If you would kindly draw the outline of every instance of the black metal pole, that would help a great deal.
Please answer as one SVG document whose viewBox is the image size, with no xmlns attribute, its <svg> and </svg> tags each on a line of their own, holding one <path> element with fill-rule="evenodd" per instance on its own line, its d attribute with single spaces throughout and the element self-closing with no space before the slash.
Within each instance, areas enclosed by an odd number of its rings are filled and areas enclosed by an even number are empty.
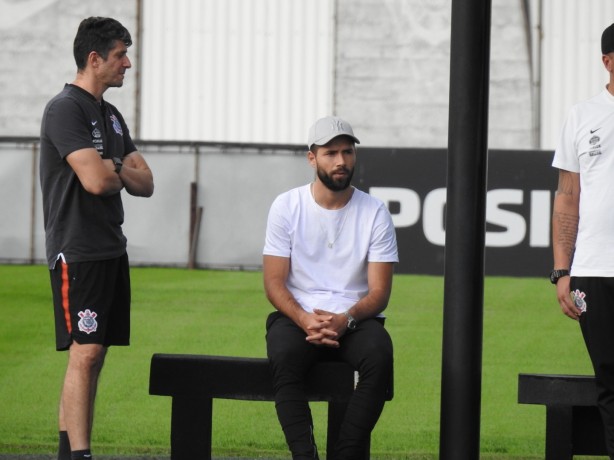
<svg viewBox="0 0 614 460">
<path fill-rule="evenodd" d="M 479 459 L 483 313 L 484 260 L 487 156 L 488 107 L 491 0 L 452 0 L 449 127 L 447 168 L 447 189 L 443 343 L 440 434 L 440 459 Z"/>
</svg>

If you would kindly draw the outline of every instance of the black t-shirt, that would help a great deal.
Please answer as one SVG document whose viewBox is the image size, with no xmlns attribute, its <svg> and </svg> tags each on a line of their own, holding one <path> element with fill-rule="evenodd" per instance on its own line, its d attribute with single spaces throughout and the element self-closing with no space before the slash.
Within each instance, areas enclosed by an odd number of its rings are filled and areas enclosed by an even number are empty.
<svg viewBox="0 0 614 460">
<path fill-rule="evenodd" d="M 123 117 L 113 105 L 103 101 L 99 104 L 92 94 L 76 86 L 67 84 L 62 91 L 47 104 L 42 119 L 40 145 L 40 176 L 43 201 L 44 222 L 46 235 L 46 255 L 51 269 L 61 255 L 69 263 L 110 259 L 123 255 L 126 250 L 126 239 L 122 231 L 124 215 L 120 192 L 104 197 L 91 194 L 84 189 L 75 173 L 66 160 L 67 155 L 75 151 L 86 148 L 95 148 L 103 159 L 120 158 L 136 150 Z"/>
</svg>

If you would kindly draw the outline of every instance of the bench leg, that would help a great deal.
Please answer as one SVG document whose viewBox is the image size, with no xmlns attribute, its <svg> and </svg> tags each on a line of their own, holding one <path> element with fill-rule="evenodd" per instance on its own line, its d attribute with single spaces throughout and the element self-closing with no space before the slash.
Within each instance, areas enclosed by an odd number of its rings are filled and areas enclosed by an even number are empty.
<svg viewBox="0 0 614 460">
<path fill-rule="evenodd" d="M 211 460 L 212 407 L 212 399 L 206 399 L 173 397 L 172 404 L 171 427 L 171 460 L 191 460 L 196 459 Z"/>
<path fill-rule="evenodd" d="M 546 415 L 546 460 L 573 460 L 573 454 L 572 411 L 572 407 L 556 406 L 547 406 Z"/>
<path fill-rule="evenodd" d="M 340 433 L 340 428 L 344 418 L 348 403 L 344 403 L 332 401 L 328 403 L 327 441 L 327 459 L 331 458 Z M 367 441 L 363 458 L 365 460 L 370 460 L 370 435 Z"/>
</svg>

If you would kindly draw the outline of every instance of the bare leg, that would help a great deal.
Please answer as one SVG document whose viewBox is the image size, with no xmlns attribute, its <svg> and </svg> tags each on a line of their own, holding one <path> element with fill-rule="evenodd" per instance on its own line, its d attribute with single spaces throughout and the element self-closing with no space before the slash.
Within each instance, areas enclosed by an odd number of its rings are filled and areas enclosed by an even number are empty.
<svg viewBox="0 0 614 460">
<path fill-rule="evenodd" d="M 61 397 L 59 416 L 59 425 L 61 430 L 64 429 L 68 432 L 72 451 L 89 449 L 92 429 L 95 397 L 98 379 L 105 359 L 106 350 L 102 345 L 88 344 L 83 345 L 73 342 L 70 348 L 67 369 Z"/>
</svg>

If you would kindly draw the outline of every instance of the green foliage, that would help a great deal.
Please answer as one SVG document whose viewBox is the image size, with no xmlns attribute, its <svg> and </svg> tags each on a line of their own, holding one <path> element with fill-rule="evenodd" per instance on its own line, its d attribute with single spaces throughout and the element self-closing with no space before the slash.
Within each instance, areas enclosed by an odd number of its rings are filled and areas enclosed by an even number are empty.
<svg viewBox="0 0 614 460">
<path fill-rule="evenodd" d="M 149 364 L 152 353 L 185 353 L 265 357 L 264 323 L 271 309 L 263 293 L 261 273 L 149 268 L 133 268 L 132 346 L 111 348 L 100 383 L 93 440 L 93 451 L 103 454 L 168 455 L 170 434 L 170 398 L 148 395 Z M 592 373 L 578 326 L 560 313 L 553 289 L 545 279 L 511 278 L 487 278 L 485 282 L 483 323 L 481 450 L 483 459 L 543 459 L 545 432 L 545 407 L 517 404 L 517 378 L 520 372 L 584 374 Z M 55 352 L 52 306 L 47 268 L 41 266 L 0 266 L 1 287 L 0 357 L 0 453 L 53 453 L 57 448 L 57 406 L 67 354 Z M 372 457 L 383 459 L 436 459 L 439 446 L 440 394 L 444 283 L 441 277 L 396 275 L 386 323 L 395 343 L 395 398 L 387 404 L 372 437 Z M 215 400 L 214 405 L 214 457 L 287 458 L 286 446 L 276 418 L 273 403 Z M 316 436 L 322 451 L 326 443 L 326 403 L 313 403 Z"/>
</svg>

